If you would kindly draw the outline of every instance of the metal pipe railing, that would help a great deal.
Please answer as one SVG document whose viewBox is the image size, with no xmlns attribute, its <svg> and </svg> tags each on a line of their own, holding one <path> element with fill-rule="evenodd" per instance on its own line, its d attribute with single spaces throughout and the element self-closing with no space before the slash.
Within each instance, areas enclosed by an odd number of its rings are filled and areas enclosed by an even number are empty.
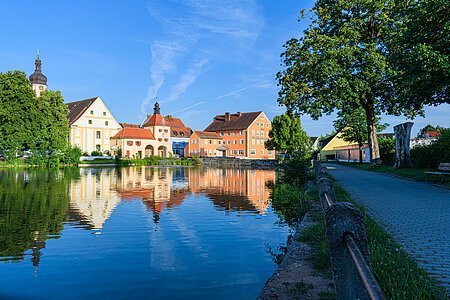
<svg viewBox="0 0 450 300">
<path fill-rule="evenodd" d="M 382 299 L 387 299 L 374 275 L 366 258 L 368 256 L 367 241 L 365 234 L 365 228 L 360 211 L 350 203 L 332 201 L 335 198 L 334 191 L 325 168 L 320 169 L 320 165 L 316 165 L 316 173 L 319 193 L 324 211 L 327 228 L 327 236 L 330 246 L 334 245 L 340 249 L 330 249 L 330 257 L 332 261 L 333 273 L 339 272 L 339 276 L 334 273 L 337 299 L 355 298 Z M 360 279 L 359 286 L 367 292 L 364 296 L 358 289 L 351 285 L 358 285 L 356 282 L 352 282 L 351 273 L 342 269 L 348 268 L 342 263 L 342 257 L 338 256 L 350 257 L 345 264 L 352 262 Z M 361 251 L 358 241 L 363 247 L 365 251 Z M 354 234 L 356 232 L 358 237 L 356 240 Z M 336 256 L 333 263 L 333 255 Z M 343 251 L 342 247 L 346 248 Z"/>
</svg>

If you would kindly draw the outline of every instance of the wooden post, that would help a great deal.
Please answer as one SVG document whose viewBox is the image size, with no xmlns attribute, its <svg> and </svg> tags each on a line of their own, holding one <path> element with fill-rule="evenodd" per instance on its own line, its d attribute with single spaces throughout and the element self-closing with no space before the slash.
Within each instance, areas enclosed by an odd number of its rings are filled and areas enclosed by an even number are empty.
<svg viewBox="0 0 450 300">
<path fill-rule="evenodd" d="M 407 122 L 394 126 L 395 137 L 396 153 L 394 168 L 407 168 L 412 167 L 410 156 L 410 139 L 411 129 L 414 123 L 412 122 Z"/>
</svg>

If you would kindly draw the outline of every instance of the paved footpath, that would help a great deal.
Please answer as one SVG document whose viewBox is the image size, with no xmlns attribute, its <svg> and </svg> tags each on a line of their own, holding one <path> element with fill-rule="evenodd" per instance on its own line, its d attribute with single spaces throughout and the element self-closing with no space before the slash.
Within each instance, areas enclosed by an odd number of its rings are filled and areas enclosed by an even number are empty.
<svg viewBox="0 0 450 300">
<path fill-rule="evenodd" d="M 410 181 L 384 174 L 356 169 L 344 166 L 331 164 L 324 164 L 328 169 L 330 173 L 345 190 L 351 195 L 354 200 L 363 205 L 370 214 L 390 232 L 394 235 L 396 241 L 404 245 L 404 249 L 417 261 L 420 266 L 426 270 L 440 282 L 441 282 L 450 296 L 450 190 L 437 187 L 427 183 Z"/>
</svg>

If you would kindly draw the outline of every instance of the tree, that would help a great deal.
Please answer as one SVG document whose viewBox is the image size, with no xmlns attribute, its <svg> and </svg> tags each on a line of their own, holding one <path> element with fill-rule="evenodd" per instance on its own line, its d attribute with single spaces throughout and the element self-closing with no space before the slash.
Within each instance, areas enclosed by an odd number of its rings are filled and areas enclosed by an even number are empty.
<svg viewBox="0 0 450 300">
<path fill-rule="evenodd" d="M 449 56 L 450 52 L 450 4 L 448 0 L 412 0 L 404 9 L 393 10 L 393 17 L 400 21 L 396 23 L 395 30 L 388 41 L 388 59 L 394 70 L 393 76 L 395 91 L 399 101 L 402 105 L 411 107 L 418 111 L 424 105 L 437 105 L 443 103 L 450 103 L 450 60 Z"/>
<path fill-rule="evenodd" d="M 307 136 L 306 132 L 302 129 L 300 118 L 289 113 L 286 113 L 279 116 L 275 116 L 272 123 L 272 128 L 269 134 L 270 139 L 265 144 L 266 149 L 273 149 L 288 155 L 298 155 L 299 158 L 304 158 L 308 156 L 310 152 L 310 140 Z"/>
<path fill-rule="evenodd" d="M 69 128 L 67 116 L 68 114 L 68 108 L 64 103 L 64 99 L 59 91 L 44 91 L 39 98 L 36 99 L 37 109 L 35 139 L 36 143 L 35 147 L 41 151 L 45 151 L 49 150 L 52 151 L 65 149 L 68 145 L 68 140 Z"/>
<path fill-rule="evenodd" d="M 15 157 L 18 151 L 24 148 L 29 148 L 33 140 L 33 131 L 34 129 L 32 125 L 35 121 L 36 109 L 34 102 L 35 98 L 34 93 L 25 74 L 19 71 L 0 73 L 0 149 L 4 151 L 7 157 Z"/>
<path fill-rule="evenodd" d="M 445 128 L 439 125 L 435 126 L 429 124 L 424 127 L 425 128 L 420 129 L 417 135 L 417 137 L 423 137 L 425 133 L 431 131 L 435 131 L 441 133 L 446 130 L 445 129 Z"/>
<path fill-rule="evenodd" d="M 395 8 L 393 0 L 352 1 L 348 0 L 318 0 L 311 11 L 314 16 L 310 25 L 302 37 L 289 40 L 284 46 L 285 50 L 282 57 L 285 68 L 277 74 L 278 83 L 280 87 L 278 102 L 297 114 L 308 114 L 314 119 L 318 119 L 324 114 L 329 114 L 336 110 L 348 115 L 355 110 L 362 108 L 366 116 L 368 141 L 372 164 L 380 164 L 380 158 L 376 130 L 376 118 L 383 112 L 397 114 L 413 115 L 415 112 L 406 107 L 395 105 L 395 101 L 392 84 L 390 80 L 391 68 L 386 58 L 385 41 L 392 31 L 393 23 L 390 17 L 390 12 Z"/>
<path fill-rule="evenodd" d="M 362 147 L 367 141 L 368 134 L 368 130 L 365 111 L 361 107 L 351 112 L 338 111 L 337 118 L 334 122 L 334 126 L 338 132 L 339 130 L 344 141 L 357 143 L 359 148 L 359 160 L 362 164 Z M 385 129 L 389 124 L 381 124 L 379 116 L 376 119 L 376 127 L 377 131 L 381 131 Z"/>
</svg>

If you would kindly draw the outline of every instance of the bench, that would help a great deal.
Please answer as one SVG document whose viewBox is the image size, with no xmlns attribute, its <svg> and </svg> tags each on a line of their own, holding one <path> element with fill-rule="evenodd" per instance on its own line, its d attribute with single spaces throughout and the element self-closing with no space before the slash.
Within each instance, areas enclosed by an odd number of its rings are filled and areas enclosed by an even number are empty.
<svg viewBox="0 0 450 300">
<path fill-rule="evenodd" d="M 428 174 L 427 179 L 428 182 L 429 180 L 429 179 L 432 175 L 436 175 L 438 178 L 442 178 L 441 181 L 443 181 L 444 176 L 450 176 L 450 163 L 440 163 L 437 169 L 437 171 L 433 172 L 425 172 L 425 174 Z"/>
</svg>

